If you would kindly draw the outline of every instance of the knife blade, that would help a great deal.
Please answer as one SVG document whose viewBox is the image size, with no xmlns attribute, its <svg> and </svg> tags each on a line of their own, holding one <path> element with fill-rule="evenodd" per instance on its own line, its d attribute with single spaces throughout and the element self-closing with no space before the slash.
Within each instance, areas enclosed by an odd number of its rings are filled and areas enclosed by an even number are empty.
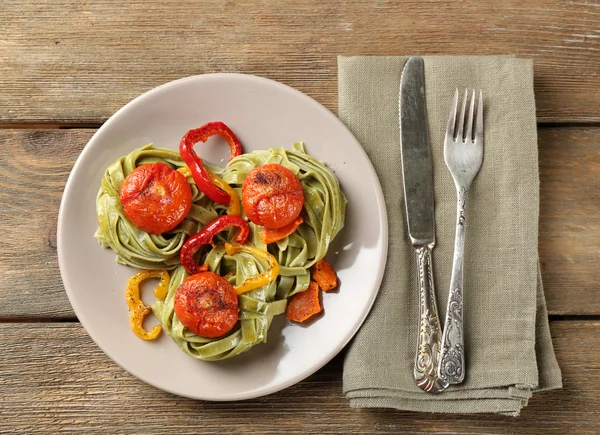
<svg viewBox="0 0 600 435">
<path fill-rule="evenodd" d="M 432 251 L 435 244 L 435 213 L 433 178 L 433 165 L 428 133 L 425 99 L 424 63 L 422 57 L 411 57 L 405 64 L 400 78 L 399 111 L 400 141 L 405 204 L 409 238 L 417 256 L 417 272 L 419 295 L 419 329 L 414 369 L 414 378 L 417 385 L 426 392 L 437 393 L 447 389 L 448 383 L 440 379 L 438 367 L 442 336 L 436 302 L 432 268 Z"/>
</svg>

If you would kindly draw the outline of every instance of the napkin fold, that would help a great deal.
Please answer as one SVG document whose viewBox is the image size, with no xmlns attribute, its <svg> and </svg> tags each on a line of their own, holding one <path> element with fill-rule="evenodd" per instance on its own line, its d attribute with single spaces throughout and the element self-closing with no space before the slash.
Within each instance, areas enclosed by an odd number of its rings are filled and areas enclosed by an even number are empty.
<svg viewBox="0 0 600 435">
<path fill-rule="evenodd" d="M 465 247 L 464 306 L 466 377 L 464 382 L 436 395 L 422 392 L 414 383 L 413 373 L 418 327 L 418 297 L 415 255 L 408 238 L 404 205 L 399 141 L 398 98 L 401 71 L 408 57 L 338 57 L 339 116 L 363 146 L 377 171 L 384 192 L 389 222 L 389 243 L 387 263 L 379 295 L 367 319 L 349 347 L 344 364 L 343 387 L 352 407 L 367 408 L 381 407 L 415 411 L 453 413 L 495 413 L 518 415 L 534 392 L 561 387 L 561 376 L 552 345 L 538 259 L 539 182 L 536 121 L 532 61 L 508 56 L 472 57 L 426 56 L 424 60 L 427 116 L 433 158 L 436 214 L 436 246 L 433 252 L 433 266 L 440 320 L 443 324 L 450 281 L 456 217 L 456 197 L 454 183 L 443 159 L 443 138 L 455 89 L 482 89 L 484 97 L 484 162 L 469 192 Z"/>
</svg>

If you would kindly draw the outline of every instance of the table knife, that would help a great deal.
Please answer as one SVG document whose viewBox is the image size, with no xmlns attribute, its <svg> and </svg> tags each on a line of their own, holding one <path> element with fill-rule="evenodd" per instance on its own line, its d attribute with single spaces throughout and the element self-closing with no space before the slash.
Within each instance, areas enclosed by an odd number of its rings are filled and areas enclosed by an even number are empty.
<svg viewBox="0 0 600 435">
<path fill-rule="evenodd" d="M 432 266 L 432 252 L 435 242 L 434 193 L 432 156 L 429 142 L 425 102 L 424 65 L 422 57 L 410 57 L 403 69 L 400 81 L 399 108 L 400 140 L 406 214 L 410 241 L 416 252 L 419 299 L 419 328 L 414 369 L 414 378 L 417 385 L 426 392 L 435 393 L 445 390 L 449 384 L 440 379 L 438 369 L 442 335 L 436 302 Z"/>
</svg>

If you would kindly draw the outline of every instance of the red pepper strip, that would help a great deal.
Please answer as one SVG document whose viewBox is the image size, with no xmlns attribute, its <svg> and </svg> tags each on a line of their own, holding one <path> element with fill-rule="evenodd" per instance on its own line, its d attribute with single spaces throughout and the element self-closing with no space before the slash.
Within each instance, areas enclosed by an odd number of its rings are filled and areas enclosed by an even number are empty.
<svg viewBox="0 0 600 435">
<path fill-rule="evenodd" d="M 194 129 L 187 132 L 182 139 L 180 143 L 179 150 L 181 156 L 191 170 L 193 178 L 199 189 L 215 202 L 226 205 L 230 204 L 230 195 L 216 187 L 211 181 L 207 171 L 204 167 L 202 159 L 196 154 L 193 147 L 198 142 L 205 142 L 211 136 L 218 134 L 224 138 L 229 144 L 231 152 L 231 159 L 242 154 L 241 144 L 233 132 L 223 122 L 210 122 L 197 129 Z"/>
<path fill-rule="evenodd" d="M 205 244 L 209 244 L 213 245 L 213 237 L 220 232 L 229 227 L 234 226 L 240 227 L 234 238 L 235 242 L 243 244 L 249 236 L 249 227 L 247 223 L 242 217 L 233 215 L 226 215 L 218 218 L 205 227 L 202 231 L 189 238 L 182 247 L 180 253 L 180 262 L 188 272 L 192 275 L 206 270 L 206 268 L 197 264 L 192 256 Z"/>
</svg>

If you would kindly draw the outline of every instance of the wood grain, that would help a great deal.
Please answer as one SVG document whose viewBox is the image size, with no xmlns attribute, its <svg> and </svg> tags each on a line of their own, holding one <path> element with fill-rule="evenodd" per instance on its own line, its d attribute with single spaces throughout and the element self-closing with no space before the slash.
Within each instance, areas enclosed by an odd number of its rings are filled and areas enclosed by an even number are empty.
<svg viewBox="0 0 600 435">
<path fill-rule="evenodd" d="M 0 130 L 0 228 L 4 234 L 0 248 L 0 318 L 72 318 L 74 315 L 63 288 L 58 265 L 56 246 L 56 227 L 59 207 L 63 189 L 73 164 L 95 130 Z"/>
<path fill-rule="evenodd" d="M 397 1 L 373 0 L 369 1 L 305 0 L 282 2 L 209 0 L 205 1 L 108 1 L 3 0 L 0 5 L 0 124 L 33 123 L 100 123 L 134 97 L 160 84 L 186 76 L 214 72 L 240 72 L 268 77 L 298 88 L 335 111 L 337 104 L 336 55 L 465 54 L 515 54 L 535 60 L 535 85 L 539 120 L 543 122 L 600 122 L 600 32 L 600 6 L 597 1 L 566 2 L 561 0 L 499 1 L 494 0 L 459 2 L 447 0 Z"/>
<path fill-rule="evenodd" d="M 600 262 L 600 128 L 588 129 L 572 128 L 543 128 L 539 130 L 540 186 L 540 211 L 539 244 L 540 259 L 548 306 L 553 314 L 600 314 L 600 299 L 597 294 L 598 284 L 598 266 Z"/>
<path fill-rule="evenodd" d="M 0 252 L 0 319 L 53 318 L 73 318 L 74 314 L 65 295 L 57 264 L 56 241 L 56 223 L 61 194 L 72 165 L 95 130 L 0 130 L 0 160 L 4 163 L 0 168 L 0 231 L 5 235 Z M 600 263 L 600 158 L 598 146 L 600 142 L 600 128 L 540 128 L 539 136 L 541 183 L 540 230 L 539 248 L 548 306 L 551 314 L 570 315 L 582 314 L 600 315 L 600 300 L 597 296 L 598 275 L 597 268 Z"/>
<path fill-rule="evenodd" d="M 484 415 L 471 416 L 423 414 L 388 410 L 362 410 L 350 408 L 342 393 L 342 355 L 303 382 L 273 395 L 253 400 L 229 403 L 200 402 L 173 396 L 138 381 L 111 361 L 93 343 L 79 324 L 0 324 L 0 432 L 148 433 L 187 433 L 210 434 L 214 433 L 275 434 L 284 433 L 407 434 L 419 432 L 434 434 L 474 433 L 515 434 L 563 434 L 568 431 L 574 434 L 594 433 L 600 430 L 600 396 L 596 393 L 600 380 L 600 322 L 559 321 L 551 323 L 556 352 L 563 371 L 564 389 L 536 395 L 519 418 Z"/>
</svg>

